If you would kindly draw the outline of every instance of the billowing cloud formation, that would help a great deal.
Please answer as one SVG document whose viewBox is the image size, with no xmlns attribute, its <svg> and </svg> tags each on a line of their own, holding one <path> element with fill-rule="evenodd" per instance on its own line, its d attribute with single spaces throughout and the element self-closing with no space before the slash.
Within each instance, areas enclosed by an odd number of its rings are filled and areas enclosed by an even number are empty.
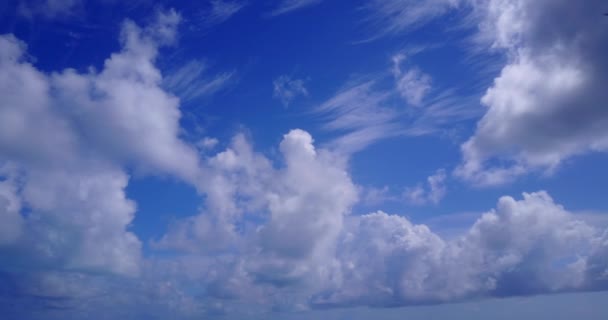
<svg viewBox="0 0 608 320">
<path fill-rule="evenodd" d="M 339 161 L 326 150 L 315 148 L 309 134 L 299 129 L 285 135 L 280 147 L 285 167 L 273 168 L 272 162 L 255 152 L 243 136 L 237 136 L 231 147 L 208 160 L 217 169 L 213 199 L 209 204 L 214 208 L 177 224 L 158 244 L 164 249 L 176 249 L 186 253 L 184 258 L 191 262 L 194 256 L 197 267 L 186 268 L 189 277 L 197 279 L 198 285 L 209 288 L 212 299 L 231 299 L 253 302 L 265 307 L 294 309 L 342 306 L 397 306 L 458 301 L 472 298 L 513 296 L 581 290 L 592 290 L 606 287 L 606 233 L 582 221 L 559 205 L 545 192 L 524 194 L 522 201 L 507 196 L 500 199 L 496 208 L 484 214 L 467 230 L 457 237 L 446 239 L 425 225 L 416 225 L 404 217 L 380 212 L 359 216 L 347 215 L 356 200 L 356 189 Z"/>
<path fill-rule="evenodd" d="M 242 135 L 236 136 L 231 147 L 209 159 L 209 163 L 215 172 L 206 192 L 209 198 L 207 210 L 199 215 L 177 223 L 157 244 L 161 248 L 172 248 L 189 251 L 213 250 L 222 252 L 240 249 L 240 258 L 249 257 L 247 267 L 251 276 L 258 282 L 277 284 L 292 281 L 299 281 L 301 277 L 317 277 L 327 261 L 331 261 L 336 239 L 341 231 L 344 217 L 357 199 L 356 187 L 342 167 L 342 163 L 325 150 L 317 150 L 313 145 L 312 137 L 303 130 L 291 130 L 279 145 L 286 165 L 282 168 L 274 169 L 268 160 L 261 155 L 253 152 L 251 147 Z M 265 223 L 258 225 L 246 226 L 253 219 L 261 219 Z"/>
<path fill-rule="evenodd" d="M 130 22 L 124 24 L 122 34 L 123 49 L 105 61 L 103 70 L 81 74 L 69 69 L 60 73 L 46 74 L 39 71 L 25 59 L 25 45 L 11 35 L 0 36 L 0 94 L 3 98 L 0 104 L 0 152 L 1 156 L 0 209 L 3 230 L 0 252 L 11 268 L 36 268 L 56 270 L 87 270 L 135 275 L 140 269 L 140 241 L 127 229 L 135 212 L 135 204 L 126 197 L 124 190 L 128 182 L 128 176 L 120 167 L 130 165 L 143 172 L 166 173 L 188 180 L 195 178 L 199 172 L 196 152 L 178 138 L 180 113 L 177 99 L 159 88 L 161 77 L 154 64 L 158 46 L 173 42 L 179 17 L 174 11 L 158 15 L 157 22 L 143 29 Z"/>
<path fill-rule="evenodd" d="M 517 1 L 474 1 L 474 15 L 480 19 L 480 39 L 491 42 L 492 47 L 508 52 L 509 61 L 481 101 L 488 106 L 488 111 L 478 124 L 476 132 L 462 147 L 464 162 L 458 172 L 462 177 L 481 184 L 502 184 L 518 175 L 535 169 L 548 170 L 554 169 L 566 158 L 587 152 L 608 150 L 608 115 L 606 105 L 608 98 L 604 84 L 608 82 L 608 64 L 605 55 L 608 49 L 608 30 L 605 17 L 601 14 L 606 7 L 604 1 L 598 0 L 576 2 L 564 0 Z M 506 165 L 492 165 L 494 159 L 506 159 Z"/>
<path fill-rule="evenodd" d="M 342 269 L 340 286 L 317 296 L 312 303 L 324 305 L 402 305 L 460 300 L 471 297 L 520 295 L 577 290 L 594 287 L 596 283 L 606 281 L 599 270 L 605 270 L 606 264 L 599 263 L 591 270 L 589 261 L 603 260 L 601 250 L 605 250 L 604 235 L 592 227 L 580 221 L 557 204 L 544 192 L 524 194 L 524 199 L 519 201 L 509 197 L 501 198 L 496 209 L 484 214 L 464 235 L 448 242 L 425 226 L 413 224 L 405 218 L 380 212 L 352 219 L 345 230 L 337 252 Z"/>
</svg>

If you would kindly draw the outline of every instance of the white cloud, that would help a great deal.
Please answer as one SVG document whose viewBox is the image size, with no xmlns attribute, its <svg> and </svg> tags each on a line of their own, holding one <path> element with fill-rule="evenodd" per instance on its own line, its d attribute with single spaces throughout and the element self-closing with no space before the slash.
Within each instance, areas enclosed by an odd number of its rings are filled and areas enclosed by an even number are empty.
<svg viewBox="0 0 608 320">
<path fill-rule="evenodd" d="M 224 22 L 242 9 L 246 4 L 246 2 L 231 1 L 221 0 L 212 0 L 210 4 L 211 6 L 210 10 L 206 18 L 208 24 L 218 24 Z"/>
<path fill-rule="evenodd" d="M 418 185 L 412 188 L 407 188 L 404 194 L 407 201 L 416 204 L 420 205 L 430 203 L 434 204 L 438 204 L 445 195 L 446 191 L 445 183 L 446 175 L 445 170 L 441 169 L 434 174 L 428 177 L 427 180 L 427 185 L 426 189 L 423 185 Z"/>
<path fill-rule="evenodd" d="M 255 153 L 243 135 L 236 136 L 231 147 L 209 158 L 211 172 L 201 189 L 205 190 L 208 198 L 206 209 L 200 214 L 179 222 L 156 244 L 162 248 L 179 248 L 187 251 L 208 250 L 224 250 L 235 246 L 252 251 L 241 253 L 245 255 L 255 255 L 256 250 L 261 250 L 252 267 L 260 278 L 270 276 L 267 272 L 278 264 L 292 265 L 298 261 L 326 256 L 331 253 L 332 245 L 341 229 L 343 219 L 357 199 L 357 190 L 342 167 L 344 163 L 326 150 L 314 148 L 312 136 L 301 130 L 293 130 L 284 136 L 280 149 L 286 165 L 281 168 L 273 168 L 270 161 L 260 154 Z M 239 231 L 237 227 L 253 217 L 267 221 L 262 225 Z M 240 237 L 256 239 L 254 243 L 242 243 Z"/>
<path fill-rule="evenodd" d="M 374 39 L 383 36 L 396 34 L 417 27 L 458 7 L 463 0 L 427 0 L 423 1 L 409 0 L 372 0 L 364 7 L 371 13 L 367 21 L 374 26 L 376 30 L 371 39 Z"/>
<path fill-rule="evenodd" d="M 325 151 L 315 149 L 312 138 L 307 132 L 300 130 L 292 130 L 286 135 L 281 143 L 280 148 L 286 162 L 286 168 L 280 171 L 272 190 L 267 195 L 270 220 L 260 231 L 264 248 L 273 252 L 288 256 L 306 256 L 320 251 L 329 250 L 333 241 L 341 229 L 343 216 L 348 213 L 357 198 L 357 192 L 348 175 Z"/>
<path fill-rule="evenodd" d="M 174 70 L 169 72 L 163 80 L 163 86 L 169 91 L 177 95 L 183 103 L 193 102 L 203 97 L 211 95 L 225 88 L 235 76 L 235 72 L 223 72 L 210 76 L 206 75 L 208 67 L 205 63 L 197 60 L 193 60 Z"/>
<path fill-rule="evenodd" d="M 127 198 L 124 191 L 128 180 L 127 175 L 116 169 L 97 166 L 92 170 L 54 170 L 50 171 L 29 169 L 22 193 L 23 200 L 33 210 L 27 221 L 28 235 L 21 241 L 31 247 L 25 251 L 31 250 L 34 262 L 49 263 L 61 268 L 101 272 L 111 272 L 129 275 L 133 275 L 139 272 L 140 254 L 141 243 L 133 233 L 126 231 L 126 227 L 131 223 L 135 212 L 135 204 Z"/>
<path fill-rule="evenodd" d="M 298 96 L 308 96 L 308 91 L 304 85 L 304 80 L 300 79 L 293 79 L 286 75 L 282 75 L 273 81 L 273 96 L 281 101 L 282 104 L 286 107 Z"/>
<path fill-rule="evenodd" d="M 402 217 L 379 212 L 350 220 L 337 251 L 341 266 L 341 280 L 335 288 L 327 290 L 313 298 L 313 303 L 326 306 L 353 305 L 394 306 L 434 302 L 455 301 L 471 297 L 525 295 L 593 288 L 599 281 L 593 277 L 598 273 L 589 274 L 588 261 L 598 261 L 593 270 L 605 270 L 605 261 L 599 259 L 598 250 L 604 250 L 601 232 L 581 221 L 558 205 L 544 192 L 525 194 L 523 200 L 516 200 L 510 197 L 501 198 L 496 209 L 485 214 L 462 236 L 450 241 L 441 238 L 424 225 L 415 225 Z"/>
<path fill-rule="evenodd" d="M 175 175 L 187 181 L 193 182 L 199 171 L 196 151 L 179 139 L 179 120 L 181 116 L 178 99 L 161 89 L 162 77 L 154 63 L 159 45 L 171 43 L 175 40 L 175 30 L 180 18 L 175 12 L 171 11 L 166 14 L 159 14 L 159 23 L 142 29 L 131 22 L 126 22 L 122 31 L 123 51 L 113 55 L 105 61 L 104 68 L 100 73 L 79 74 L 70 69 L 52 76 L 52 84 L 57 91 L 55 103 L 65 106 L 68 112 L 67 116 L 69 121 L 77 122 L 84 129 L 83 135 L 99 148 L 104 156 L 111 156 L 120 161 L 135 164 L 140 171 L 147 172 L 159 171 Z"/>
<path fill-rule="evenodd" d="M 143 29 L 130 22 L 124 24 L 122 34 L 123 49 L 106 60 L 102 72 L 90 71 L 84 75 L 70 69 L 48 75 L 38 70 L 26 60 L 26 46 L 12 35 L 0 36 L 0 94 L 3 98 L 0 104 L 0 154 L 8 169 L 1 171 L 1 215 L 3 222 L 3 242 L 12 246 L 1 255 L 19 252 L 18 256 L 3 257 L 16 267 L 24 264 L 38 265 L 40 269 L 106 272 L 134 275 L 139 272 L 141 263 L 140 242 L 134 234 L 127 230 L 135 214 L 135 204 L 126 198 L 125 191 L 129 177 L 121 167 L 130 164 L 139 171 L 174 175 L 192 183 L 199 173 L 197 152 L 180 139 L 178 99 L 160 89 L 161 73 L 153 66 L 159 45 L 174 43 L 179 16 L 173 11 L 158 14 L 157 22 Z"/>
<path fill-rule="evenodd" d="M 229 271 L 213 284 L 213 290 L 241 301 L 255 301 L 270 308 L 284 308 L 348 306 L 392 306 L 459 301 L 473 297 L 510 296 L 605 288 L 601 276 L 608 266 L 602 256 L 606 247 L 602 230 L 588 224 L 556 203 L 544 192 L 525 194 L 521 201 L 506 196 L 500 199 L 496 208 L 486 213 L 469 228 L 448 239 L 442 237 L 425 225 L 417 225 L 403 217 L 380 212 L 363 216 L 348 216 L 350 209 L 356 202 L 358 191 L 343 168 L 344 163 L 326 150 L 315 148 L 311 136 L 302 130 L 293 130 L 285 136 L 279 148 L 284 158 L 284 167 L 274 168 L 264 156 L 254 152 L 250 144 L 241 135 L 236 137 L 231 147 L 210 158 L 209 163 L 218 171 L 212 183 L 216 192 L 207 208 L 199 215 L 187 219 L 189 227 L 172 229 L 163 239 L 165 248 L 179 248 L 191 252 L 222 252 L 230 256 Z M 439 201 L 444 191 L 445 172 L 441 170 L 428 179 L 429 189 L 424 196 L 425 201 Z M 215 261 L 205 268 L 222 268 L 225 262 Z M 238 279 L 237 284 L 226 279 Z"/>
<path fill-rule="evenodd" d="M 397 201 L 399 198 L 391 194 L 391 189 L 389 186 L 385 186 L 381 188 L 373 187 L 361 187 L 360 189 L 361 199 L 361 203 L 365 205 L 372 206 L 380 205 L 387 202 L 392 201 Z"/>
<path fill-rule="evenodd" d="M 357 200 L 357 189 L 344 169 L 345 163 L 327 150 L 315 148 L 311 135 L 301 130 L 292 130 L 283 137 L 280 147 L 283 165 L 276 167 L 262 155 L 254 152 L 248 141 L 241 135 L 236 136 L 229 148 L 207 159 L 213 172 L 200 188 L 206 188 L 207 198 L 206 206 L 200 214 L 177 222 L 156 244 L 159 249 L 176 249 L 183 252 L 213 252 L 232 256 L 241 267 L 228 273 L 227 279 L 238 277 L 237 284 L 223 280 L 213 284 L 214 289 L 224 294 L 235 295 L 247 300 L 270 296 L 289 295 L 301 304 L 306 305 L 305 301 L 301 301 L 307 294 L 324 286 L 332 268 L 336 241 L 343 227 L 343 220 Z M 280 299 L 261 302 L 265 306 L 277 306 L 281 304 Z M 296 304 L 289 303 L 284 307 L 291 308 Z"/>
<path fill-rule="evenodd" d="M 338 135 L 330 141 L 331 147 L 344 154 L 355 153 L 380 140 L 398 136 L 416 136 L 443 133 L 457 123 L 479 117 L 480 112 L 477 94 L 459 96 L 454 89 L 441 89 L 431 87 L 431 77 L 409 62 L 404 69 L 405 54 L 397 54 L 392 57 L 391 73 L 396 85 L 389 89 L 381 85 L 387 81 L 379 77 L 364 81 L 351 81 L 323 103 L 312 109 L 323 129 Z M 406 101 L 406 105 L 414 108 L 406 108 L 403 103 L 399 103 L 398 95 Z M 416 50 L 410 50 L 413 55 Z"/>
<path fill-rule="evenodd" d="M 607 67 L 603 53 L 607 50 L 605 20 L 601 13 L 605 4 L 600 0 L 595 0 L 584 4 L 565 0 L 553 1 L 494 0 L 490 1 L 464 0 L 430 0 L 426 1 L 379 1 L 369 4 L 371 19 L 377 23 L 380 36 L 406 31 L 457 9 L 465 9 L 457 12 L 463 19 L 458 22 L 460 27 L 477 27 L 473 37 L 479 46 L 473 46 L 476 53 L 481 49 L 502 53 L 508 61 L 480 101 L 489 108 L 478 124 L 475 133 L 462 147 L 463 161 L 455 173 L 459 176 L 478 185 L 493 185 L 505 183 L 532 171 L 553 172 L 564 160 L 573 156 L 593 152 L 605 152 L 608 148 L 607 118 L 604 105 L 608 97 L 601 85 L 606 82 Z M 408 85 L 403 88 L 411 88 L 410 101 L 417 101 L 416 96 L 424 96 L 424 86 Z M 413 72 L 409 80 L 421 78 Z M 420 81 L 405 81 L 406 84 L 416 84 Z"/>
<path fill-rule="evenodd" d="M 578 154 L 608 150 L 608 117 L 605 106 L 608 96 L 602 84 L 606 83 L 608 71 L 605 56 L 608 33 L 600 13 L 605 6 L 603 1 L 591 1 L 583 3 L 562 0 L 558 1 L 502 1 L 474 2 L 474 14 L 480 21 L 479 39 L 490 43 L 493 48 L 505 51 L 510 60 L 481 100 L 488 108 L 487 112 L 479 122 L 475 134 L 462 146 L 463 162 L 457 173 L 464 178 L 479 184 L 498 184 L 507 182 L 522 174 L 535 170 L 551 171 L 560 165 L 563 160 Z M 494 165 L 497 159 L 504 165 Z"/>
<path fill-rule="evenodd" d="M 397 91 L 411 106 L 420 107 L 423 101 L 431 90 L 431 80 L 430 76 L 422 72 L 416 68 L 410 68 L 405 71 L 402 70 L 401 65 L 406 58 L 406 56 L 402 54 L 398 54 L 393 57 L 393 75 L 395 79 Z"/>
<path fill-rule="evenodd" d="M 323 128 L 330 131 L 335 131 L 343 134 L 332 142 L 332 147 L 345 154 L 354 153 L 383 138 L 398 135 L 402 133 L 397 122 L 398 112 L 386 103 L 391 93 L 374 89 L 375 81 L 369 81 L 363 83 L 351 85 L 337 92 L 334 96 L 315 108 L 314 112 L 320 116 L 323 121 Z"/>
<path fill-rule="evenodd" d="M 281 0 L 274 10 L 269 14 L 272 16 L 276 16 L 289 13 L 298 10 L 315 5 L 319 4 L 322 0 Z"/>
<path fill-rule="evenodd" d="M 209 137 L 204 137 L 204 138 L 198 141 L 196 145 L 201 149 L 205 150 L 209 150 L 215 148 L 219 142 L 219 140 L 215 138 Z"/>
</svg>

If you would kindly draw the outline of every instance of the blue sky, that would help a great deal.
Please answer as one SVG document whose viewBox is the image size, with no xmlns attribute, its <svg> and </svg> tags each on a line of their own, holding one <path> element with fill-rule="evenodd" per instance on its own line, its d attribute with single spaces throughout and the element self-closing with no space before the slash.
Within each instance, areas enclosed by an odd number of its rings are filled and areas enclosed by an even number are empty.
<svg viewBox="0 0 608 320">
<path fill-rule="evenodd" d="M 607 60 L 608 6 L 600 0 L 577 2 L 562 0 L 381 0 L 359 1 L 305 0 L 254 1 L 250 0 L 160 1 L 9 0 L 0 4 L 0 311 L 11 319 L 165 319 L 342 319 L 545 318 L 605 319 L 608 309 L 602 304 L 608 284 L 608 165 Z"/>
</svg>

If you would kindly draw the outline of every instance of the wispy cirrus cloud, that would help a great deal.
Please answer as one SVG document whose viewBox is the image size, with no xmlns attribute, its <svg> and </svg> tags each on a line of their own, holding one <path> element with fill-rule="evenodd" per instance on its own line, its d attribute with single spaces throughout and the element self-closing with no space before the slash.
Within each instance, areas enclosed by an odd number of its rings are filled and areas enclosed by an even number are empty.
<svg viewBox="0 0 608 320">
<path fill-rule="evenodd" d="M 210 1 L 210 7 L 208 11 L 204 16 L 205 22 L 209 25 L 214 25 L 219 24 L 224 22 L 243 9 L 247 4 L 247 2 L 243 1 L 215 0 Z"/>
<path fill-rule="evenodd" d="M 271 16 L 277 16 L 293 12 L 297 10 L 303 9 L 320 3 L 324 0 L 282 0 L 270 13 Z"/>
<path fill-rule="evenodd" d="M 198 60 L 193 60 L 168 73 L 163 80 L 163 86 L 181 98 L 183 102 L 190 102 L 215 93 L 223 89 L 234 79 L 235 75 L 234 71 L 208 75 L 208 67 L 205 62 Z"/>
<path fill-rule="evenodd" d="M 362 7 L 369 12 L 366 21 L 371 27 L 373 31 L 371 37 L 367 40 L 372 40 L 384 36 L 395 35 L 405 31 L 411 30 L 424 24 L 437 17 L 441 16 L 454 9 L 459 7 L 462 0 L 426 0 L 422 1 L 414 0 L 371 0 Z"/>
<path fill-rule="evenodd" d="M 398 136 L 419 136 L 440 133 L 461 122 L 477 118 L 483 113 L 478 101 L 480 93 L 464 95 L 458 94 L 456 88 L 440 88 L 432 86 L 432 77 L 411 63 L 405 64 L 406 55 L 398 54 L 391 59 L 392 65 L 389 72 L 370 80 L 349 83 L 346 87 L 340 90 L 332 97 L 313 110 L 324 129 L 338 135 L 331 143 L 337 148 L 342 150 L 347 154 L 360 151 L 372 144 L 383 139 Z M 389 76 L 392 80 L 392 87 L 385 84 Z"/>
<path fill-rule="evenodd" d="M 321 121 L 323 129 L 339 134 L 336 139 L 331 142 L 334 147 L 347 154 L 359 151 L 378 140 L 400 134 L 401 127 L 397 121 L 400 113 L 388 101 L 392 92 L 374 89 L 375 81 L 371 80 L 362 83 L 358 83 L 345 88 L 336 93 L 333 97 L 316 107 L 313 111 Z"/>
<path fill-rule="evenodd" d="M 43 1 L 20 1 L 18 8 L 18 12 L 21 16 L 32 19 L 35 16 L 40 16 L 48 19 L 66 17 L 74 14 L 77 10 L 83 6 L 83 0 L 45 0 Z"/>
</svg>

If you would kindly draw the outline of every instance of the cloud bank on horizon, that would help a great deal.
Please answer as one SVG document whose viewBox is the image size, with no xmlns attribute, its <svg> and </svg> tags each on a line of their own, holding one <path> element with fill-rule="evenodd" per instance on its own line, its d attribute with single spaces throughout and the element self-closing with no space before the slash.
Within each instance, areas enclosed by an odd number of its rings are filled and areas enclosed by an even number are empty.
<svg viewBox="0 0 608 320">
<path fill-rule="evenodd" d="M 505 185 L 539 172 L 551 174 L 572 157 L 608 151 L 608 97 L 603 85 L 608 82 L 608 20 L 600 15 L 604 1 L 447 0 L 405 1 L 373 1 L 359 8 L 368 16 L 362 21 L 374 33 L 363 46 L 423 27 L 446 15 L 458 15 L 473 57 L 488 49 L 502 56 L 499 72 L 482 91 L 480 102 L 486 109 L 465 105 L 470 99 L 438 86 L 439 78 L 408 61 L 420 52 L 402 50 L 390 58 L 387 76 L 356 77 L 305 112 L 318 121 L 320 144 L 309 131 L 293 126 L 277 139 L 271 154 L 258 149 L 248 131 L 240 128 L 225 145 L 204 129 L 185 127 L 185 119 L 192 111 L 183 106 L 218 93 L 238 75 L 236 71 L 211 75 L 204 60 L 190 60 L 167 75 L 159 62 L 162 55 L 181 46 L 185 18 L 175 9 L 158 10 L 144 25 L 125 18 L 116 37 L 121 47 L 105 57 L 100 67 L 48 70 L 38 66 L 25 39 L 11 33 L 0 35 L 0 289 L 0 310 L 10 318 L 178 318 L 256 316 L 270 312 L 368 306 L 377 308 L 467 301 L 472 299 L 608 290 L 608 229 L 563 206 L 545 191 L 523 192 L 521 197 L 504 196 L 453 237 L 404 216 L 375 209 L 364 213 L 357 209 L 366 196 L 353 171 L 352 160 L 379 142 L 400 137 L 413 138 L 441 133 L 455 123 L 473 122 L 469 136 L 460 141 L 460 154 L 448 164 L 428 174 L 424 183 L 407 181 L 399 199 L 420 206 L 438 206 L 449 193 L 447 182 L 480 187 Z M 128 195 L 128 186 L 135 177 L 160 177 L 188 185 L 202 201 L 195 215 L 181 216 L 167 223 L 160 238 L 143 238 L 133 230 L 139 202 Z M 289 76 L 288 69 L 269 81 L 264 91 L 285 110 L 314 95 L 316 76 L 304 80 Z M 18 11 L 28 19 L 65 19 L 86 6 L 79 1 L 47 1 L 40 4 L 21 2 Z M 228 24 L 236 13 L 245 14 L 250 2 L 211 1 L 213 24 Z M 282 1 L 275 9 L 264 8 L 263 19 L 281 19 L 304 8 L 313 12 L 320 1 Z M 188 131 L 203 130 L 205 137 L 194 142 Z"/>
</svg>

